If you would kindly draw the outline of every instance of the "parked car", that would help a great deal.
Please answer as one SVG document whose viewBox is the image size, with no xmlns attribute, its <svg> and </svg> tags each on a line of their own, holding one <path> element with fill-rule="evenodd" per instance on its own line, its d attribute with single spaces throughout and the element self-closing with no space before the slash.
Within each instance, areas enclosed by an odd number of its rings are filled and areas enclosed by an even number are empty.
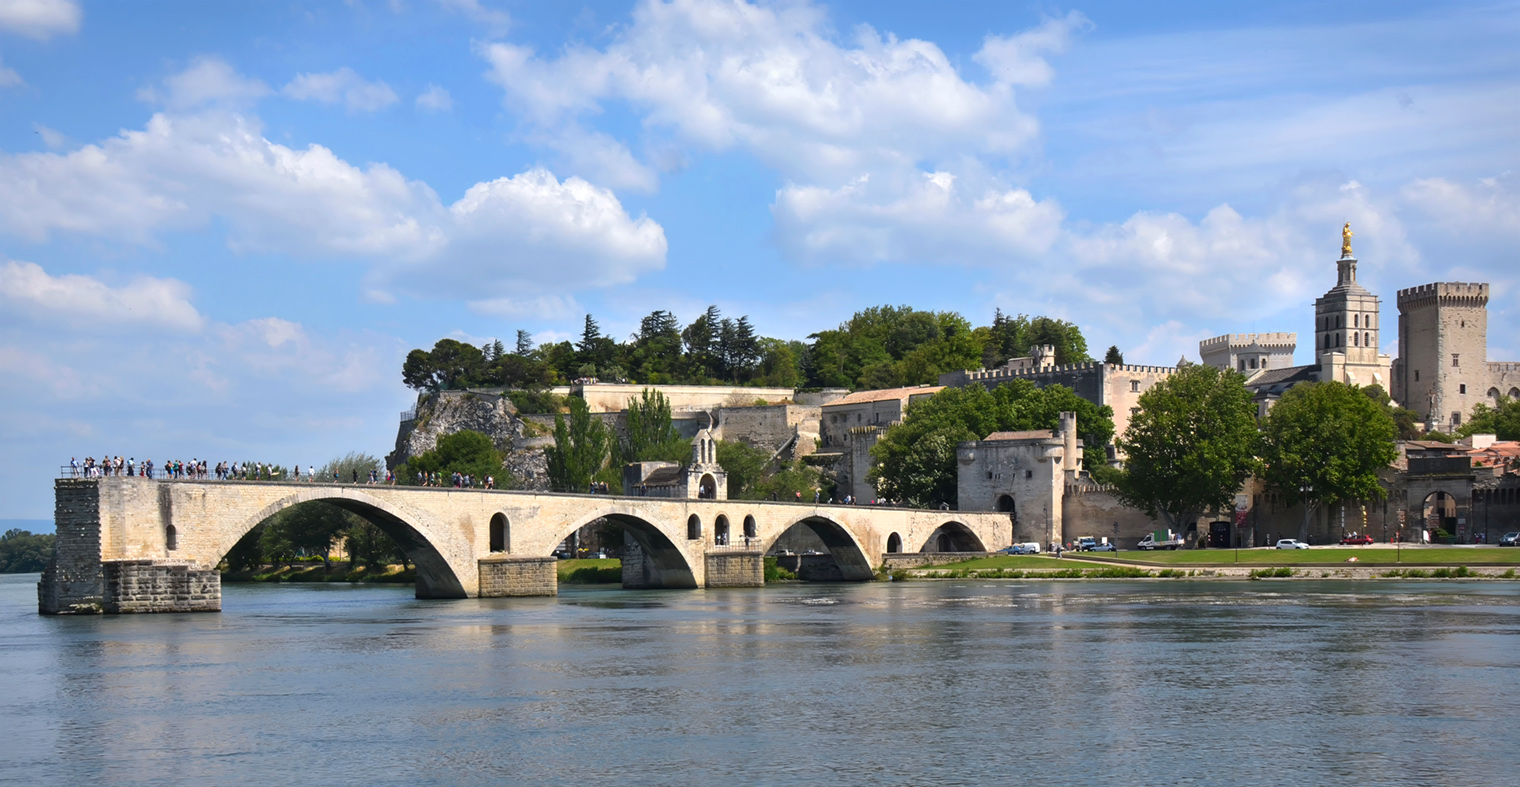
<svg viewBox="0 0 1520 787">
<path fill-rule="evenodd" d="M 1117 552 L 1118 548 L 1112 543 L 1099 543 L 1091 547 L 1088 551 L 1099 552 Z"/>
<path fill-rule="evenodd" d="M 1499 546 L 1520 546 L 1520 532 L 1510 532 L 1501 537 L 1498 543 Z"/>
<path fill-rule="evenodd" d="M 1075 544 L 1076 551 L 1091 551 L 1096 547 L 1098 543 L 1094 537 L 1080 537 Z"/>
<path fill-rule="evenodd" d="M 1370 536 L 1365 534 L 1359 535 L 1349 535 L 1340 540 L 1340 545 L 1370 545 L 1374 543 L 1374 539 Z"/>
<path fill-rule="evenodd" d="M 1276 549 L 1310 549 L 1308 544 L 1294 539 L 1280 539 L 1276 545 Z"/>
</svg>

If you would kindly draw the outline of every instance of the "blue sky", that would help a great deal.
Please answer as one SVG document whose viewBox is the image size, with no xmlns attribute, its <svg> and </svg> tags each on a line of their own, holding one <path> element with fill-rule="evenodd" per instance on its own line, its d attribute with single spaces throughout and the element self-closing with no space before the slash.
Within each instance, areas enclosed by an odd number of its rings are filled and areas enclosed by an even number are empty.
<svg viewBox="0 0 1520 787">
<path fill-rule="evenodd" d="M 1490 359 L 1519 361 L 1520 131 L 1520 5 L 1395 3 L 1149 4 L 594 2 L 90 2 L 0 0 L 0 517 L 47 517 L 54 469 L 74 454 L 319 463 L 351 449 L 385 454 L 412 394 L 399 383 L 400 357 L 443 336 L 479 341 L 528 329 L 542 342 L 573 336 L 588 310 L 616 337 L 661 307 L 688 321 L 709 303 L 750 317 L 763 334 L 798 339 L 878 303 L 956 310 L 981 324 L 997 309 L 1076 320 L 1097 350 L 1118 343 L 1132 363 L 1173 363 L 1207 336 L 1244 331 L 1309 331 L 1312 299 L 1333 285 L 1341 222 L 1353 223 L 1363 283 L 1383 296 L 1389 321 L 1396 289 L 1442 279 L 1491 282 Z"/>
</svg>

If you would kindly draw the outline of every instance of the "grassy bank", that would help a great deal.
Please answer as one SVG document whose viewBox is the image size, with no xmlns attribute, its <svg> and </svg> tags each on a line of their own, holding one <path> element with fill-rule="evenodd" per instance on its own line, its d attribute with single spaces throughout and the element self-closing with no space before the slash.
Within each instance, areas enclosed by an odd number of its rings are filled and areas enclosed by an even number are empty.
<svg viewBox="0 0 1520 787">
<path fill-rule="evenodd" d="M 360 567 L 351 569 L 347 563 L 334 563 L 326 572 L 321 564 L 288 566 L 264 566 L 251 570 L 236 572 L 223 572 L 222 581 L 226 583 L 251 582 L 354 582 L 411 583 L 415 581 L 415 569 L 405 569 L 397 565 L 367 569 Z"/>
<path fill-rule="evenodd" d="M 1305 550 L 1281 550 L 1269 548 L 1240 549 L 1237 563 L 1235 550 L 1222 549 L 1186 550 L 1157 552 L 1081 553 L 1079 559 L 1135 565 L 1165 566 L 1246 565 L 1261 566 L 1345 564 L 1351 556 L 1357 558 L 1356 564 L 1373 566 L 1384 565 L 1446 566 L 1469 565 L 1495 566 L 1520 565 L 1520 549 L 1440 547 L 1418 547 L 1399 549 L 1384 546 L 1338 547 L 1315 547 Z"/>
<path fill-rule="evenodd" d="M 568 559 L 558 561 L 556 566 L 559 583 L 567 584 L 621 584 L 622 580 L 621 562 L 618 558 L 591 559 Z"/>
</svg>

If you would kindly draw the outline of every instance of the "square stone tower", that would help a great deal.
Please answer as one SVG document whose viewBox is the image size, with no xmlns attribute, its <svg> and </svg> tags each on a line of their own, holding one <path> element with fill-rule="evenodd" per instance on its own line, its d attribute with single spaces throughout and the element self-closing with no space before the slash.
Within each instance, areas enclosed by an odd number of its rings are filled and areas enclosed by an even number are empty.
<svg viewBox="0 0 1520 787">
<path fill-rule="evenodd" d="M 1358 284 L 1356 278 L 1357 259 L 1352 254 L 1348 224 L 1341 257 L 1337 262 L 1338 280 L 1335 286 L 1315 302 L 1315 356 L 1320 367 L 1319 380 L 1335 381 L 1362 386 L 1376 384 L 1387 390 L 1391 387 L 1391 358 L 1379 352 L 1380 299 Z"/>
<path fill-rule="evenodd" d="M 1459 427 L 1474 405 L 1485 400 L 1494 376 L 1486 357 L 1486 341 L 1488 284 L 1449 282 L 1428 284 L 1398 291 L 1397 300 L 1399 311 L 1399 359 L 1394 370 L 1393 398 L 1420 415 L 1429 428 L 1451 431 Z"/>
</svg>

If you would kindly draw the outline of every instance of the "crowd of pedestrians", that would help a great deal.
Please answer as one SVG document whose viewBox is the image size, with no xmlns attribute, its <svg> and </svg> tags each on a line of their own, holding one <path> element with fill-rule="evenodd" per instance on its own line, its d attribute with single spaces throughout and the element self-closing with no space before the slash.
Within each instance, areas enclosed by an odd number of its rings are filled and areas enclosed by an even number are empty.
<svg viewBox="0 0 1520 787">
<path fill-rule="evenodd" d="M 446 477 L 441 472 L 423 472 L 419 471 L 416 475 L 417 484 L 422 486 L 462 488 L 477 489 L 496 489 L 494 476 L 488 475 L 482 479 L 470 474 L 455 472 Z M 387 483 L 394 483 L 391 473 L 387 473 Z M 370 476 L 374 478 L 374 470 Z"/>
<path fill-rule="evenodd" d="M 218 462 L 213 465 L 197 458 L 187 461 L 166 459 L 160 466 L 147 458 L 140 463 L 133 457 L 107 456 L 98 460 L 88 456 L 82 461 L 72 456 L 65 472 L 73 478 L 128 477 L 201 480 L 215 479 L 221 481 L 274 481 L 287 480 L 310 483 L 317 480 L 317 469 L 309 464 L 304 476 L 298 462 L 288 473 L 284 468 L 273 463 L 255 462 Z M 370 469 L 366 476 L 368 484 L 394 484 L 397 480 L 392 472 Z M 360 484 L 359 469 L 352 469 L 349 483 Z M 332 479 L 333 483 L 342 483 L 340 472 L 335 470 Z"/>
</svg>

